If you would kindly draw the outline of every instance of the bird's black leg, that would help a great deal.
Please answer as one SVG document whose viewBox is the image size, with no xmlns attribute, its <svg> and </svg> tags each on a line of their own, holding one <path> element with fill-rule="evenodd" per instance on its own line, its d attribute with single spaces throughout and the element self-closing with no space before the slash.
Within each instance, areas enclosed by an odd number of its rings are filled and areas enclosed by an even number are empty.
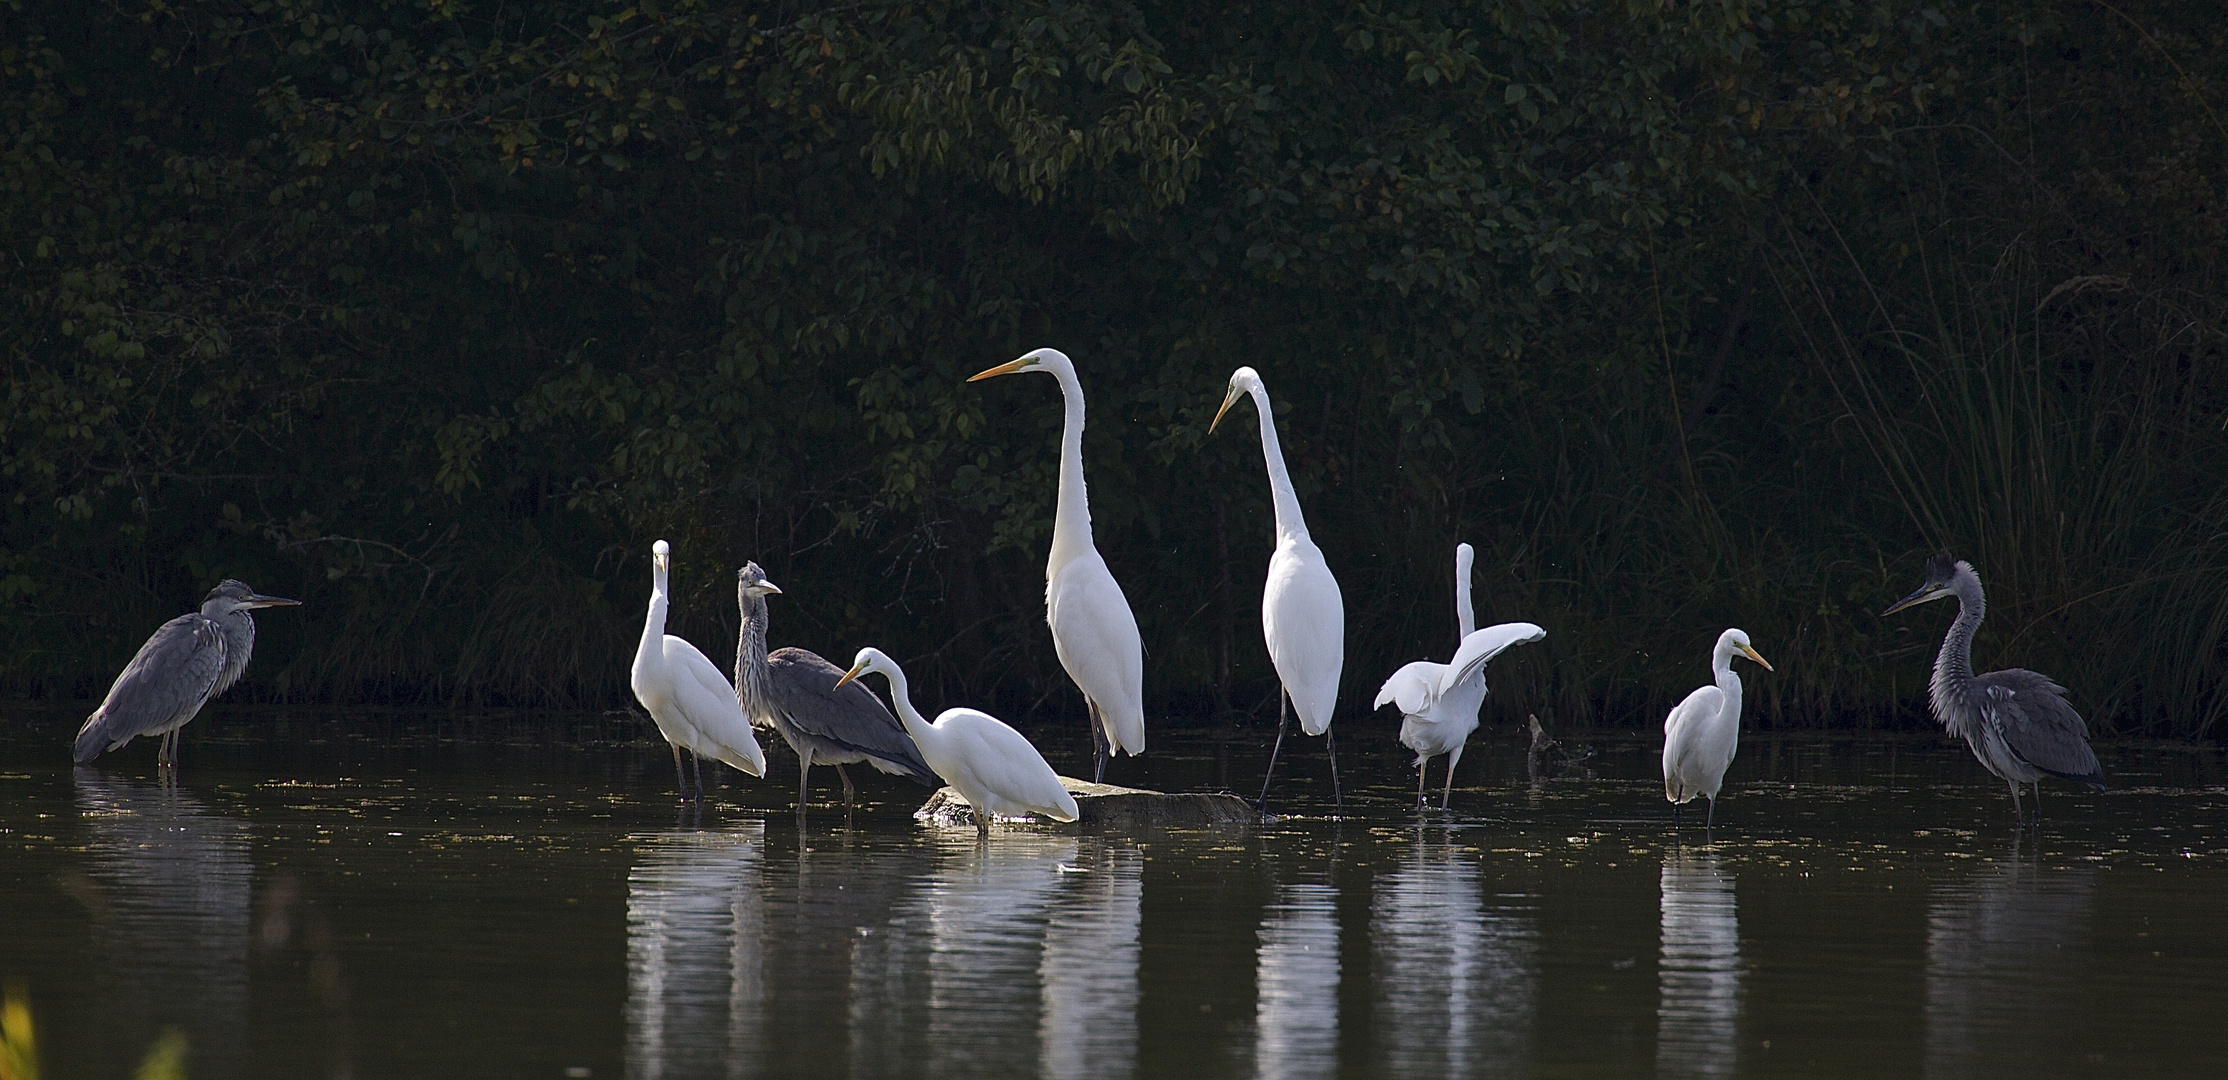
<svg viewBox="0 0 2228 1080">
<path fill-rule="evenodd" d="M 689 787 L 686 773 L 683 766 L 682 749 L 678 744 L 671 744 L 676 770 L 677 782 L 680 788 L 681 796 L 685 802 L 689 797 Z"/>
<path fill-rule="evenodd" d="M 2026 819 L 2021 802 L 2019 784 L 2013 781 L 2007 781 L 2015 811 L 2015 822 L 2024 824 Z"/>
<path fill-rule="evenodd" d="M 1095 766 L 1094 771 L 1094 783 L 1103 783 L 1104 772 L 1111 756 L 1110 741 L 1104 731 L 1103 714 L 1096 704 L 1086 699 L 1088 716 L 1090 723 Z"/>
<path fill-rule="evenodd" d="M 1706 815 L 1705 828 L 1706 830 L 1714 827 L 1714 817 L 1715 795 L 1709 797 L 1708 809 Z"/>
<path fill-rule="evenodd" d="M 800 753 L 800 779 L 798 809 L 801 814 L 804 810 L 808 799 L 808 792 L 809 770 L 811 766 L 811 760 L 809 756 Z"/>
<path fill-rule="evenodd" d="M 1334 815 L 1342 816 L 1342 792 L 1336 762 L 1334 732 L 1325 730 L 1326 746 L 1334 789 Z"/>
<path fill-rule="evenodd" d="M 990 816 L 987 812 L 979 808 L 974 808 L 978 831 L 978 841 L 987 841 L 989 834 L 989 829 L 988 825 Z"/>
<path fill-rule="evenodd" d="M 1266 799 L 1274 769 L 1288 722 L 1288 699 L 1280 685 L 1279 697 L 1280 703 L 1280 717 L 1277 737 L 1273 745 L 1271 758 L 1264 776 L 1264 782 L 1258 806 L 1262 814 L 1267 815 Z"/>
<path fill-rule="evenodd" d="M 704 786 L 701 773 L 701 755 L 692 751 L 690 757 L 695 789 L 700 802 L 704 790 Z"/>
<path fill-rule="evenodd" d="M 2040 793 L 2040 784 L 2039 779 L 2032 783 L 2031 790 L 2033 801 L 2032 821 L 2034 826 L 2039 829 L 2042 816 Z"/>
<path fill-rule="evenodd" d="M 1674 828 L 1675 834 L 1681 827 L 1681 823 L 1683 804 L 1675 802 L 1673 803 L 1674 817 Z"/>
</svg>

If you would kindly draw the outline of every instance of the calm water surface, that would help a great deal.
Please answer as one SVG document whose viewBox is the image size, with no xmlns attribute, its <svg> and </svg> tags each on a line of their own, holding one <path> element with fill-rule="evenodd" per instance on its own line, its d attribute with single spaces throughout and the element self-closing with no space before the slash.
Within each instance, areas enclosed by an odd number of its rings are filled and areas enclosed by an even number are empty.
<svg viewBox="0 0 2228 1080">
<path fill-rule="evenodd" d="M 2017 836 L 2002 786 L 1946 739 L 1746 739 L 1714 831 L 1672 838 L 1650 745 L 1605 741 L 1585 772 L 1529 784 L 1519 734 L 1489 726 L 1472 741 L 1449 813 L 1418 813 L 1392 724 L 1344 723 L 1345 819 L 1330 821 L 1321 741 L 1300 740 L 1280 809 L 1297 815 L 1254 832 L 1101 837 L 1048 828 L 1003 828 L 988 842 L 911 820 L 925 789 L 872 775 L 860 810 L 793 813 L 794 758 L 768 747 L 774 777 L 759 782 L 725 770 L 702 812 L 677 810 L 669 756 L 633 718 L 273 712 L 217 708 L 188 730 L 179 783 L 159 785 L 145 741 L 86 770 L 67 763 L 73 714 L 17 707 L 0 714 L 0 976 L 28 986 L 48 1077 L 126 1077 L 166 1026 L 186 1033 L 193 1077 L 617 1077 L 2228 1076 L 2228 843 L 2222 758 L 2216 749 L 2100 747 L 2116 789 L 2095 795 L 2050 788 L 2040 840 Z M 1257 786 L 1268 734 L 1156 734 L 1151 757 L 1115 764 L 1109 779 L 1176 790 Z M 1080 728 L 1030 732 L 1068 772 L 1087 760 Z"/>
</svg>

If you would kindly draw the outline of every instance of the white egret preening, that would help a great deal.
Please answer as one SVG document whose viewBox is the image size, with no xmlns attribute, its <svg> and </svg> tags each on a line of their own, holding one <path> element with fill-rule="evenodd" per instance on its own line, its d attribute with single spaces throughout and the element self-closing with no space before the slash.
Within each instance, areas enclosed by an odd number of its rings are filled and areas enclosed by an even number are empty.
<svg viewBox="0 0 2228 1080">
<path fill-rule="evenodd" d="M 1016 816 L 1035 813 L 1063 822 L 1074 821 L 1079 810 L 1072 795 L 1029 740 L 1004 722 L 978 710 L 957 707 L 943 711 L 933 724 L 924 719 L 909 699 L 909 684 L 901 667 L 879 649 L 861 648 L 852 667 L 837 685 L 842 686 L 869 672 L 883 675 L 889 681 L 891 703 L 929 766 L 973 807 L 980 836 L 987 836 L 991 815 Z"/>
<path fill-rule="evenodd" d="M 1470 733 L 1479 726 L 1478 713 L 1488 690 L 1482 674 L 1486 663 L 1511 645 L 1536 642 L 1544 638 L 1545 629 L 1529 622 L 1512 622 L 1474 631 L 1474 615 L 1470 598 L 1470 576 L 1475 552 L 1465 542 L 1456 547 L 1456 606 L 1461 639 L 1453 659 L 1445 664 L 1417 660 L 1402 667 L 1383 684 L 1372 708 L 1396 703 L 1404 717 L 1399 741 L 1418 753 L 1414 763 L 1419 771 L 1418 804 L 1424 804 L 1424 776 L 1429 758 L 1443 754 L 1448 757 L 1441 809 L 1448 809 L 1452 777 Z"/>
<path fill-rule="evenodd" d="M 1714 804 L 1726 771 L 1736 752 L 1743 691 L 1741 680 L 1731 669 L 1731 658 L 1738 653 L 1770 670 L 1774 668 L 1752 646 L 1744 630 L 1733 628 L 1722 632 L 1711 653 L 1715 684 L 1696 689 L 1671 711 L 1665 723 L 1666 738 L 1662 761 L 1666 797 L 1674 806 L 1674 826 L 1678 825 L 1680 808 L 1700 794 L 1711 801 L 1705 825 L 1714 824 Z"/>
<path fill-rule="evenodd" d="M 689 776 L 681 769 L 684 748 L 698 757 L 711 756 L 753 776 L 764 775 L 764 755 L 737 700 L 735 690 L 716 665 L 685 639 L 663 633 L 669 609 L 670 546 L 662 538 L 653 544 L 653 586 L 643 632 L 631 673 L 631 688 L 671 746 L 684 800 L 690 796 Z M 696 797 L 701 799 L 702 787 L 699 761 L 696 780 Z"/>
<path fill-rule="evenodd" d="M 1259 375 L 1250 367 L 1240 367 L 1231 376 L 1227 394 L 1209 429 L 1211 433 L 1240 396 L 1250 394 L 1257 409 L 1259 431 L 1273 498 L 1277 543 L 1270 560 L 1263 598 L 1262 620 L 1268 652 L 1281 683 L 1279 731 L 1264 781 L 1261 803 L 1265 810 L 1267 790 L 1288 721 L 1286 706 L 1298 714 L 1304 733 L 1325 736 L 1337 806 L 1343 808 L 1330 729 L 1343 663 L 1343 604 L 1340 589 L 1321 551 L 1310 537 L 1280 449 L 1269 400 Z"/>
<path fill-rule="evenodd" d="M 1091 720 L 1096 779 L 1103 782 L 1107 761 L 1115 752 L 1141 755 L 1145 741 L 1142 695 L 1142 642 L 1129 602 L 1093 543 L 1081 448 L 1085 419 L 1085 399 L 1070 358 L 1058 350 L 1042 347 L 1012 361 L 975 374 L 969 382 L 1022 371 L 1043 371 L 1057 378 L 1065 404 L 1054 527 L 1047 567 L 1046 616 L 1060 663 L 1083 694 Z"/>
</svg>

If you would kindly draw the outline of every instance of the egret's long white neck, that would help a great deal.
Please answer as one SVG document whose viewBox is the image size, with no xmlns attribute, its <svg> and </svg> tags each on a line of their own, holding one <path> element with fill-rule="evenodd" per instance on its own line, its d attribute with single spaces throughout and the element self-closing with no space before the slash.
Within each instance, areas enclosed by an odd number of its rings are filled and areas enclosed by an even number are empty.
<svg viewBox="0 0 2228 1080">
<path fill-rule="evenodd" d="M 647 661 L 662 652 L 664 631 L 669 609 L 668 586 L 668 572 L 663 566 L 654 566 L 653 589 L 646 615 L 644 629 L 638 650 L 637 662 Z"/>
<path fill-rule="evenodd" d="M 1466 638 L 1476 630 L 1474 611 L 1471 598 L 1472 552 L 1468 545 L 1462 545 L 1457 549 L 1456 566 L 1456 609 L 1461 638 Z"/>
<path fill-rule="evenodd" d="M 1724 715 L 1738 717 L 1741 711 L 1743 688 L 1742 682 L 1732 669 L 1731 662 L 1736 650 L 1732 644 L 1721 639 L 1713 652 L 1712 665 L 1716 685 L 1724 695 L 1725 705 Z"/>
<path fill-rule="evenodd" d="M 1092 549 L 1092 529 L 1083 467 L 1081 442 L 1085 425 L 1085 398 L 1071 365 L 1048 364 L 1042 366 L 1058 380 L 1064 399 L 1064 417 L 1060 448 L 1060 467 L 1054 528 L 1047 568 L 1048 579 L 1058 568 Z"/>
<path fill-rule="evenodd" d="M 917 743 L 925 745 L 935 742 L 939 734 L 916 709 L 910 699 L 908 678 L 899 666 L 885 657 L 883 663 L 875 665 L 872 669 L 884 675 L 888 681 L 892 703 L 907 731 Z"/>
<path fill-rule="evenodd" d="M 1276 524 L 1280 539 L 1308 539 L 1309 535 L 1284 460 L 1265 388 L 1257 382 L 1247 387 L 1257 409 L 1259 431 L 1271 486 Z"/>
</svg>

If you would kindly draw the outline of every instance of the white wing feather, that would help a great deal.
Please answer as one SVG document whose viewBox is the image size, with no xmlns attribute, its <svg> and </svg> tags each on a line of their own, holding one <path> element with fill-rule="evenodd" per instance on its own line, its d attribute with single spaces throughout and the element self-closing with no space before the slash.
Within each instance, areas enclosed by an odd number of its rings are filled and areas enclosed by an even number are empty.
<svg viewBox="0 0 2228 1080">
<path fill-rule="evenodd" d="M 1438 695 L 1442 697 L 1456 685 L 1479 671 L 1488 661 L 1512 645 L 1536 642 L 1544 638 L 1545 629 L 1527 622 L 1513 622 L 1479 629 L 1466 636 L 1441 678 Z"/>
<path fill-rule="evenodd" d="M 664 641 L 668 672 L 674 673 L 673 702 L 678 706 L 697 739 L 688 748 L 699 754 L 711 756 L 751 775 L 764 776 L 764 756 L 731 686 L 722 672 L 692 644 L 676 636 L 666 634 Z"/>
<path fill-rule="evenodd" d="M 933 726 L 948 734 L 943 760 L 930 763 L 977 808 L 993 814 L 1038 813 L 1062 822 L 1075 820 L 1078 812 L 1073 796 L 1067 792 L 1057 775 L 1027 738 L 998 719 L 977 710 L 956 707 L 941 713 Z"/>
<path fill-rule="evenodd" d="M 1373 709 L 1382 707 L 1389 702 L 1395 704 L 1404 715 L 1418 715 L 1424 712 L 1437 697 L 1441 678 L 1447 665 L 1429 661 L 1416 661 L 1403 666 L 1384 683 L 1372 705 Z"/>
</svg>

